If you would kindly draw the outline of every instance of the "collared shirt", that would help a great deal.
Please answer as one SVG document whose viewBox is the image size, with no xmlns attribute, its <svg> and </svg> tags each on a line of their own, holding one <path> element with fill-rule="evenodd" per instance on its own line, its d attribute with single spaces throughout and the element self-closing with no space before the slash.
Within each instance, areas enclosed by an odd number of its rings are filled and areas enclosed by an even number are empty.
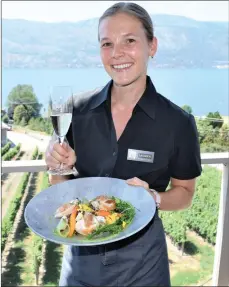
<svg viewBox="0 0 229 287">
<path fill-rule="evenodd" d="M 171 178 L 183 180 L 193 179 L 201 174 L 201 167 L 200 152 L 197 129 L 193 115 L 187 113 L 179 107 L 157 92 L 149 76 L 144 93 L 136 105 L 132 115 L 121 137 L 117 141 L 110 105 L 111 89 L 113 82 L 111 81 L 102 89 L 93 93 L 88 93 L 74 98 L 74 105 L 72 123 L 67 136 L 69 143 L 75 150 L 77 157 L 76 167 L 80 177 L 91 177 L 102 176 L 124 179 L 137 177 L 147 182 L 151 188 L 161 191 L 165 191 Z"/>
</svg>

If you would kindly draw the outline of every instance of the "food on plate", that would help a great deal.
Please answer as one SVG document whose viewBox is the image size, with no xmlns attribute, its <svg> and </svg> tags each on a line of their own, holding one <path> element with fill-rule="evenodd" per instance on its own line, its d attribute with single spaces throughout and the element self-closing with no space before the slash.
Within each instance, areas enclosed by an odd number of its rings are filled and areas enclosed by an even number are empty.
<svg viewBox="0 0 229 287">
<path fill-rule="evenodd" d="M 110 197 L 104 196 L 99 196 L 95 198 L 96 199 L 92 201 L 91 204 L 94 208 L 95 209 L 97 210 L 110 211 L 114 210 L 116 206 L 115 200 L 108 198 Z"/>
<path fill-rule="evenodd" d="M 74 200 L 68 203 L 64 204 L 57 209 L 55 213 L 55 217 L 57 218 L 61 218 L 61 217 L 70 215 L 74 209 L 77 204 L 78 204 L 78 200 Z"/>
<path fill-rule="evenodd" d="M 59 222 L 56 229 L 57 234 L 63 237 L 72 237 L 78 234 L 83 235 L 85 238 L 90 239 L 96 238 L 100 236 L 114 235 L 119 233 L 129 225 L 132 221 L 135 215 L 135 210 L 133 206 L 129 203 L 118 198 L 102 195 L 97 197 L 90 201 L 86 200 L 75 199 L 69 202 L 64 204 L 58 208 L 54 214 L 55 218 L 60 218 Z"/>
</svg>

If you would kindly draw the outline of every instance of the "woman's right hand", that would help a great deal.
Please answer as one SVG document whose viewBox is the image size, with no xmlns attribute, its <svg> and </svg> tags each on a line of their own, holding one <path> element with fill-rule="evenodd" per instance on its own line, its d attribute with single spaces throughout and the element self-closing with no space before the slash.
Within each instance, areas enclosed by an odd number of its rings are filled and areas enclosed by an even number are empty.
<svg viewBox="0 0 229 287">
<path fill-rule="evenodd" d="M 50 141 L 50 142 L 45 153 L 45 161 L 48 167 L 48 168 L 53 169 L 59 168 L 62 163 L 66 166 L 71 168 L 72 167 L 75 165 L 76 160 L 76 156 L 75 152 L 69 145 L 64 142 L 63 144 L 58 143 L 58 141 Z"/>
</svg>

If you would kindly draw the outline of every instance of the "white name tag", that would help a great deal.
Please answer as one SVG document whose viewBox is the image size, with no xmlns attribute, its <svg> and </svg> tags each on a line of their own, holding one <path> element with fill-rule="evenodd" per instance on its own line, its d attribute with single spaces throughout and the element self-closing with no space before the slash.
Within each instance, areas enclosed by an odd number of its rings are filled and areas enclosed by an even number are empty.
<svg viewBox="0 0 229 287">
<path fill-rule="evenodd" d="M 128 160 L 137 161 L 153 163 L 154 161 L 154 152 L 140 150 L 128 149 L 127 161 Z"/>
</svg>

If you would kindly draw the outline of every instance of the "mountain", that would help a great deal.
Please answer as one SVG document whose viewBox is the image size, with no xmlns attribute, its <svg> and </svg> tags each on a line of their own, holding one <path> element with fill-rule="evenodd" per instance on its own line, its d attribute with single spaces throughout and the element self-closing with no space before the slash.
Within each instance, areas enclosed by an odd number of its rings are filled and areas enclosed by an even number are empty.
<svg viewBox="0 0 229 287">
<path fill-rule="evenodd" d="M 22 20 L 18 20 L 2 19 L 2 65 L 6 68 L 69 68 L 92 67 L 101 67 L 101 62 L 99 52 L 99 46 L 97 38 L 98 32 L 98 18 L 94 18 L 88 20 L 76 22 L 67 22 L 51 23 Z M 218 65 L 228 65 L 229 61 L 228 44 L 228 22 L 202 22 L 180 16 L 164 15 L 151 15 L 154 25 L 155 35 L 158 39 L 158 51 L 153 61 L 155 67 L 212 67 Z"/>
</svg>

